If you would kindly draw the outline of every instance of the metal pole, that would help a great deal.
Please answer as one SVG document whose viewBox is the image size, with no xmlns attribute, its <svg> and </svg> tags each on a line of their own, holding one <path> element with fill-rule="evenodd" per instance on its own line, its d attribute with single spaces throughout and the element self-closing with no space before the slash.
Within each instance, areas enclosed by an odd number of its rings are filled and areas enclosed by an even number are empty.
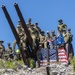
<svg viewBox="0 0 75 75">
<path fill-rule="evenodd" d="M 50 51 L 49 53 L 50 46 L 48 46 L 47 53 L 47 68 L 46 66 L 47 75 L 50 75 L 50 66 L 49 68 L 50 62 L 50 57 L 49 59 L 50 53 L 49 55 Z"/>
<path fill-rule="evenodd" d="M 24 55 L 24 52 L 21 46 L 20 45 L 20 40 L 19 35 L 18 35 L 13 23 L 11 19 L 9 14 L 8 13 L 8 12 L 5 6 L 3 5 L 2 4 L 2 9 L 8 22 L 11 29 L 17 42 L 17 44 L 21 52 L 24 63 L 25 64 L 26 63 L 26 59 Z"/>
<path fill-rule="evenodd" d="M 17 3 L 14 3 L 14 6 L 19 17 L 22 24 L 22 28 L 23 27 L 27 37 L 29 43 L 32 50 L 33 42 L 33 41 L 29 31 L 27 27 L 23 17 L 21 12 Z"/>
<path fill-rule="evenodd" d="M 58 50 L 56 45 L 56 55 L 57 63 L 59 61 L 58 56 Z"/>
<path fill-rule="evenodd" d="M 49 73 L 50 68 L 48 67 L 46 67 L 47 75 L 50 75 L 50 71 Z"/>
</svg>

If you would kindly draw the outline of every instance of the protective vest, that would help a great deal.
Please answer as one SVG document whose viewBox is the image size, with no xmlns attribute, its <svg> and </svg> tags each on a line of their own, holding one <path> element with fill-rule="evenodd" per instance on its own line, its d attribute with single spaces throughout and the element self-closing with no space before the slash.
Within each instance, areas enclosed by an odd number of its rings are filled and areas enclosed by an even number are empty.
<svg viewBox="0 0 75 75">
<path fill-rule="evenodd" d="M 64 24 L 60 24 L 62 25 L 58 25 L 58 30 L 60 31 L 62 31 L 66 30 L 66 25 Z"/>
</svg>

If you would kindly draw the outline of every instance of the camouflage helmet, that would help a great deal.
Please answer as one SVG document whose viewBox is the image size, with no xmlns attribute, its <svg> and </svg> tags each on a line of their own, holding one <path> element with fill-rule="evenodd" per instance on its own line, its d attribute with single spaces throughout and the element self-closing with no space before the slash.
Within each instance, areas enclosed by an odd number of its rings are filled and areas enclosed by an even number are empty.
<svg viewBox="0 0 75 75">
<path fill-rule="evenodd" d="M 38 25 L 38 22 L 36 22 L 35 25 Z"/>
<path fill-rule="evenodd" d="M 58 22 L 63 22 L 63 20 L 61 19 L 59 19 Z"/>
<path fill-rule="evenodd" d="M 71 31 L 70 27 L 68 30 L 69 31 Z"/>
</svg>

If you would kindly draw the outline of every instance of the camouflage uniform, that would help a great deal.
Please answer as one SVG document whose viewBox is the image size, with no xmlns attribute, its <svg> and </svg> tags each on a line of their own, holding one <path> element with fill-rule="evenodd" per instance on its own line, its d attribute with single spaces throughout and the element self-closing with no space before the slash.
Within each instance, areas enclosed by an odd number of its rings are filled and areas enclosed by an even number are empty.
<svg viewBox="0 0 75 75">
<path fill-rule="evenodd" d="M 5 52 L 8 54 L 12 53 L 12 47 L 10 47 L 10 43 L 8 43 L 8 47 Z"/>
<path fill-rule="evenodd" d="M 58 28 L 58 31 L 62 31 L 62 33 L 67 30 L 67 25 L 65 23 L 64 25 L 62 19 L 61 19 L 57 21 L 59 22 Z"/>
<path fill-rule="evenodd" d="M 67 42 L 67 35 L 66 30 L 63 34 L 64 40 L 66 44 Z"/>
<path fill-rule="evenodd" d="M 5 41 L 0 40 L 0 58 L 2 58 L 5 51 L 5 48 L 2 43 Z"/>
<path fill-rule="evenodd" d="M 25 33 L 24 30 L 21 25 L 18 25 L 17 28 L 17 32 L 20 38 L 20 44 L 23 48 L 23 50 L 26 50 L 26 40 L 27 38 Z"/>
<path fill-rule="evenodd" d="M 52 30 L 51 38 L 52 42 L 52 47 L 50 48 L 55 48 L 54 41 L 55 41 L 57 37 L 56 38 L 55 32 L 56 31 Z"/>
<path fill-rule="evenodd" d="M 73 38 L 73 36 L 71 32 L 71 29 L 68 29 L 67 36 L 67 45 L 68 49 L 67 47 L 68 55 L 69 57 L 73 57 L 74 56 L 74 52 L 72 44 Z"/>
<path fill-rule="evenodd" d="M 13 54 L 12 47 L 10 47 L 10 43 L 8 43 L 8 47 L 5 51 L 5 55 L 7 55 L 8 59 L 12 60 L 14 58 Z"/>
<path fill-rule="evenodd" d="M 31 18 L 29 18 L 28 21 L 28 23 L 26 23 L 27 27 L 30 28 L 31 22 Z"/>
<path fill-rule="evenodd" d="M 39 48 L 37 52 L 37 60 L 36 67 L 40 67 L 40 61 L 42 57 L 43 59 L 41 51 L 42 49 L 42 45 L 39 45 Z"/>
<path fill-rule="evenodd" d="M 33 49 L 35 45 L 36 47 L 36 41 L 35 43 L 36 39 L 36 35 L 37 37 L 36 32 L 36 28 L 35 30 L 34 25 L 33 23 L 29 29 L 28 29 L 30 32 L 30 34 L 33 40 Z"/>
<path fill-rule="evenodd" d="M 38 27 L 38 23 L 36 21 L 35 26 L 34 28 L 38 31 L 38 35 L 41 31 L 42 30 Z"/>
<path fill-rule="evenodd" d="M 40 44 L 44 47 L 46 39 L 45 41 L 45 38 L 44 31 L 41 31 L 41 34 L 39 36 L 39 41 L 40 39 L 39 44 Z"/>
<path fill-rule="evenodd" d="M 46 42 L 45 40 L 45 47 L 43 48 L 48 48 L 49 42 L 51 40 L 51 36 L 49 31 L 47 31 L 47 34 L 45 38 Z"/>
<path fill-rule="evenodd" d="M 17 42 L 16 39 L 13 43 L 12 47 L 12 51 L 14 51 L 14 60 L 21 60 L 21 53 L 19 49 L 15 50 L 15 47 Z"/>
<path fill-rule="evenodd" d="M 68 42 L 72 42 L 73 38 L 73 35 L 71 33 L 71 29 L 68 29 L 67 36 L 67 40 Z"/>
</svg>

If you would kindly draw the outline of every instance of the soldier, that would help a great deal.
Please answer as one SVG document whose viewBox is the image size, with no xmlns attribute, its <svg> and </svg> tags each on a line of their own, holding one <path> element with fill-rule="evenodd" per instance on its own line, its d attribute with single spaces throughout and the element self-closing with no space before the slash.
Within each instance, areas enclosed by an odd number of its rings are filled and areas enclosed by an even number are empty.
<svg viewBox="0 0 75 75">
<path fill-rule="evenodd" d="M 20 27 L 24 32 L 23 26 L 22 28 L 22 24 L 20 20 L 18 20 L 18 23 L 17 28 Z"/>
<path fill-rule="evenodd" d="M 37 52 L 37 60 L 36 67 L 40 67 L 40 60 L 43 60 L 42 51 L 41 53 L 42 47 L 42 45 L 39 45 L 39 48 Z M 37 64 L 38 64 L 38 65 L 37 66 Z"/>
<path fill-rule="evenodd" d="M 56 38 L 55 32 L 56 31 L 52 30 L 51 39 L 52 43 L 52 47 L 50 48 L 55 48 L 54 41 L 55 41 L 57 37 Z"/>
<path fill-rule="evenodd" d="M 33 40 L 33 49 L 36 45 L 36 41 L 35 43 L 36 39 L 36 29 L 34 28 L 34 24 L 31 24 L 29 29 L 28 29 L 30 32 L 30 34 Z"/>
<path fill-rule="evenodd" d="M 51 39 L 51 35 L 49 31 L 47 31 L 46 40 L 50 40 Z"/>
<path fill-rule="evenodd" d="M 12 47 L 10 47 L 10 43 L 8 43 L 8 48 L 4 51 L 8 54 L 12 53 Z"/>
<path fill-rule="evenodd" d="M 22 32 L 22 26 L 21 25 L 17 25 L 17 29 L 16 29 L 19 36 L 20 37 L 24 35 Z"/>
<path fill-rule="evenodd" d="M 27 27 L 30 28 L 31 22 L 31 18 L 29 18 L 28 21 L 28 23 L 26 23 Z"/>
<path fill-rule="evenodd" d="M 3 46 L 4 41 L 0 40 L 0 56 L 1 60 L 5 51 L 5 49 L 4 44 Z"/>
<path fill-rule="evenodd" d="M 21 25 L 18 25 L 17 28 L 17 32 L 20 38 L 20 44 L 23 48 L 23 50 L 26 50 L 26 40 L 27 38 L 25 33 L 24 30 Z"/>
<path fill-rule="evenodd" d="M 63 20 L 61 19 L 57 21 L 59 22 L 58 29 L 58 31 L 61 31 L 62 33 L 67 30 L 67 25 L 65 24 L 63 24 Z"/>
<path fill-rule="evenodd" d="M 51 36 L 49 31 L 47 31 L 47 34 L 45 40 L 46 38 L 45 44 L 45 48 L 47 48 L 51 40 Z"/>
<path fill-rule="evenodd" d="M 39 34 L 41 31 L 42 30 L 38 27 L 38 23 L 36 22 L 34 27 L 38 32 Z"/>
<path fill-rule="evenodd" d="M 5 55 L 6 53 L 7 57 L 10 57 L 7 59 L 12 60 L 14 58 L 13 54 L 12 47 L 10 47 L 10 43 L 8 43 L 8 47 L 5 51 Z"/>
<path fill-rule="evenodd" d="M 44 31 L 41 31 L 41 33 L 39 37 L 39 41 L 40 39 L 39 44 L 41 44 L 43 47 L 44 49 L 45 41 L 46 41 L 45 38 Z"/>
<path fill-rule="evenodd" d="M 52 30 L 52 32 L 51 37 L 53 41 L 56 39 L 56 35 L 54 30 Z"/>
<path fill-rule="evenodd" d="M 71 33 L 71 29 L 69 28 L 67 33 L 68 39 L 67 41 L 70 42 L 72 42 L 73 38 L 73 34 Z"/>
<path fill-rule="evenodd" d="M 73 45 L 72 44 L 73 38 L 73 34 L 71 33 L 71 29 L 68 29 L 67 36 L 67 52 L 69 57 L 72 58 L 73 58 L 74 54 Z"/>
</svg>

